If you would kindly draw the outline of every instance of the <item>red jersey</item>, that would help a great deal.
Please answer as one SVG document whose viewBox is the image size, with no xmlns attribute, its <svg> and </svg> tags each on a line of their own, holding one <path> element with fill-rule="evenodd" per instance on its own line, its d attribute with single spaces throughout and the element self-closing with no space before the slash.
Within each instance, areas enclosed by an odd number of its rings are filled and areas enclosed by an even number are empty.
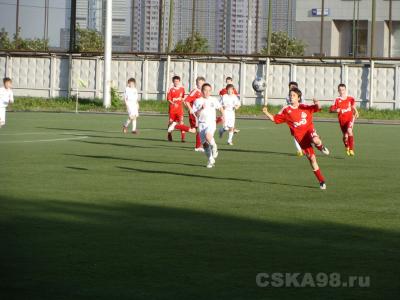
<svg viewBox="0 0 400 300">
<path fill-rule="evenodd" d="M 183 107 L 182 103 L 185 93 L 185 91 L 183 87 L 171 87 L 167 95 L 167 99 L 169 102 L 169 111 L 172 112 L 183 112 Z M 180 98 L 180 100 L 177 99 Z"/>
<path fill-rule="evenodd" d="M 314 129 L 313 120 L 312 114 L 321 110 L 317 105 L 312 105 L 300 104 L 296 109 L 291 105 L 283 107 L 279 113 L 274 116 L 274 120 L 276 124 L 287 123 L 293 136 L 299 141 L 303 138 L 306 133 Z"/>
<path fill-rule="evenodd" d="M 202 96 L 201 90 L 197 88 L 193 89 L 187 97 L 186 96 L 185 102 L 189 104 L 191 108 L 193 105 L 194 101 Z"/>
<path fill-rule="evenodd" d="M 341 97 L 336 98 L 334 105 L 331 106 L 330 109 L 331 112 L 337 112 L 338 114 L 338 118 L 340 123 L 346 123 L 352 121 L 354 117 L 353 107 L 355 104 L 355 100 L 352 96 L 348 96 L 344 99 L 340 98 Z"/>
<path fill-rule="evenodd" d="M 222 88 L 224 89 L 220 90 L 219 94 L 221 97 L 226 94 L 227 94 L 227 92 L 226 88 Z M 237 97 L 239 95 L 236 89 L 234 87 L 233 92 Z"/>
</svg>

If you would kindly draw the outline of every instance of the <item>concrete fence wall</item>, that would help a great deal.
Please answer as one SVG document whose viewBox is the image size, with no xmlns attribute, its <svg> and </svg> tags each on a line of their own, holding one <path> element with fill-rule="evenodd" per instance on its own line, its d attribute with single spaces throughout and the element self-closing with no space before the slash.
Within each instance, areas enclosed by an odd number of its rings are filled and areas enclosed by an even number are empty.
<svg viewBox="0 0 400 300">
<path fill-rule="evenodd" d="M 337 96 L 336 87 L 341 81 L 348 86 L 349 94 L 355 96 L 360 106 L 384 109 L 400 109 L 400 60 L 359 60 L 337 59 L 274 59 L 247 57 L 224 58 L 220 57 L 132 56 L 114 56 L 112 66 L 112 78 L 114 86 L 122 93 L 128 77 L 135 77 L 142 100 L 157 99 L 164 99 L 165 91 L 170 85 L 170 78 L 176 74 L 181 76 L 186 90 L 193 88 L 196 76 L 205 76 L 212 85 L 216 94 L 224 85 L 224 77 L 232 76 L 241 96 L 242 103 L 248 105 L 259 103 L 282 104 L 287 94 L 288 81 L 297 81 L 307 100 L 315 97 L 327 105 Z M 102 98 L 103 60 L 101 56 L 77 56 L 66 54 L 38 55 L 0 54 L 0 75 L 13 78 L 16 96 L 59 97 L 74 96 L 79 88 L 79 96 L 83 98 Z M 252 88 L 252 81 L 257 77 L 264 78 L 267 83 L 266 93 L 256 94 Z M 79 80 L 84 81 L 87 87 L 80 87 Z"/>
</svg>

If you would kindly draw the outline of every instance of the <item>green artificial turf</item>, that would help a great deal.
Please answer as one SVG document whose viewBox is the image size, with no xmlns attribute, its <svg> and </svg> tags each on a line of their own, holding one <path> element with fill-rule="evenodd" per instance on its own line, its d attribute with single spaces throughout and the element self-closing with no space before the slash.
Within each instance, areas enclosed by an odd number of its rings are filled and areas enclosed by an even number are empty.
<svg viewBox="0 0 400 300">
<path fill-rule="evenodd" d="M 225 139 L 219 140 L 220 152 L 215 169 L 207 169 L 205 155 L 193 151 L 193 135 L 188 136 L 188 143 L 179 143 L 179 134 L 175 133 L 176 142 L 166 142 L 166 117 L 140 117 L 138 124 L 141 135 L 121 134 L 121 125 L 126 117 L 116 115 L 33 113 L 7 113 L 7 124 L 0 132 L 0 299 L 290 299 L 398 299 L 400 288 L 400 188 L 399 125 L 355 125 L 356 154 L 354 158 L 345 157 L 338 123 L 316 123 L 316 128 L 331 152 L 329 157 L 318 156 L 321 169 L 326 177 L 328 189 L 321 192 L 306 159 L 296 157 L 293 141 L 285 124 L 278 126 L 266 121 L 238 120 L 239 133 L 235 137 L 233 147 L 225 145 Z M 349 276 L 370 276 L 370 287 L 311 287 L 295 288 L 257 287 L 256 280 L 257 273 L 339 273 L 343 281 Z"/>
</svg>

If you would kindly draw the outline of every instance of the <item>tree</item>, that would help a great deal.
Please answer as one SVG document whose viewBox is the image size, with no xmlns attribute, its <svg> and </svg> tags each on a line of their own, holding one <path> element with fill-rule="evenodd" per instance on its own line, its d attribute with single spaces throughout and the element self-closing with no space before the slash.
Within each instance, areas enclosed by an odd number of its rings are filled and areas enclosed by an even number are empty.
<svg viewBox="0 0 400 300">
<path fill-rule="evenodd" d="M 176 53 L 207 53 L 209 50 L 208 40 L 204 37 L 198 32 L 195 32 L 193 38 L 193 44 L 192 41 L 192 36 L 188 37 L 185 41 L 182 40 L 177 43 L 174 50 L 171 52 Z"/>
<path fill-rule="evenodd" d="M 79 52 L 100 52 L 104 50 L 104 41 L 103 37 L 101 33 L 95 30 L 91 29 L 83 29 L 79 27 L 78 27 L 76 31 L 77 35 L 76 36 L 76 41 L 75 50 Z"/>
<path fill-rule="evenodd" d="M 302 41 L 295 38 L 290 38 L 286 32 L 272 32 L 271 46 L 270 50 L 272 55 L 277 56 L 304 56 L 305 49 L 306 45 Z M 265 47 L 259 52 L 263 55 L 267 55 L 267 48 Z"/>
<path fill-rule="evenodd" d="M 9 39 L 8 31 L 7 33 L 3 27 L 0 33 L 0 49 L 9 50 L 19 50 L 42 51 L 48 51 L 48 39 L 41 39 L 37 38 L 33 39 L 25 39 L 21 38 L 21 30 L 19 27 L 18 34 L 13 35 L 13 40 Z"/>
</svg>

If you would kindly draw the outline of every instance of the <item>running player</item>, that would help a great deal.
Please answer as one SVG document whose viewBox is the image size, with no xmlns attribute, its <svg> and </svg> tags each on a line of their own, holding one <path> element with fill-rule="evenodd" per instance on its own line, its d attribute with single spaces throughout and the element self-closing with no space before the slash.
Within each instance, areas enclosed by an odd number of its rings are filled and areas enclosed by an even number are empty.
<svg viewBox="0 0 400 300">
<path fill-rule="evenodd" d="M 343 142 L 345 146 L 347 155 L 350 156 L 354 156 L 354 138 L 353 131 L 354 123 L 355 119 L 359 117 L 358 111 L 356 107 L 355 100 L 352 96 L 348 96 L 346 86 L 346 85 L 342 83 L 338 85 L 339 97 L 335 99 L 335 103 L 330 107 L 330 112 L 338 114 L 338 118 L 341 130 L 343 134 Z"/>
<path fill-rule="evenodd" d="M 224 132 L 229 130 L 228 141 L 228 145 L 233 145 L 233 140 L 235 125 L 235 112 L 240 106 L 240 101 L 237 95 L 234 94 L 234 87 L 231 83 L 226 86 L 227 94 L 222 95 L 221 104 L 223 107 L 225 112 L 224 121 L 224 126 L 220 128 L 219 133 L 220 138 L 222 138 Z"/>
<path fill-rule="evenodd" d="M 198 130 L 200 134 L 201 141 L 203 145 L 208 161 L 207 168 L 211 168 L 215 166 L 215 160 L 218 155 L 218 150 L 217 145 L 214 138 L 214 134 L 216 129 L 216 110 L 220 111 L 223 116 L 224 110 L 217 98 L 211 96 L 211 85 L 205 82 L 202 86 L 202 97 L 197 99 L 196 100 L 193 105 L 193 111 L 198 118 L 199 125 L 198 126 Z"/>
<path fill-rule="evenodd" d="M 181 85 L 181 78 L 178 76 L 173 76 L 172 81 L 173 85 L 170 89 L 167 94 L 167 100 L 169 103 L 169 113 L 168 136 L 168 141 L 172 141 L 172 132 L 177 124 L 183 124 L 183 116 L 184 118 L 183 109 L 183 101 L 185 93 L 184 89 Z M 185 143 L 185 132 L 181 130 L 181 141 Z"/>
<path fill-rule="evenodd" d="M 125 88 L 124 98 L 128 114 L 128 118 L 126 122 L 124 123 L 123 128 L 123 132 L 126 133 L 128 132 L 128 127 L 131 122 L 132 122 L 132 134 L 137 134 L 137 119 L 139 115 L 139 111 L 138 94 L 136 87 L 136 80 L 133 78 L 128 79 L 126 90 Z"/>
<path fill-rule="evenodd" d="M 313 125 L 313 113 L 320 111 L 321 107 L 319 103 L 316 99 L 313 99 L 314 105 L 300 104 L 302 92 L 294 87 L 290 92 L 291 101 L 291 105 L 283 107 L 279 113 L 275 115 L 273 115 L 269 112 L 267 107 L 262 108 L 264 113 L 269 119 L 277 124 L 283 123 L 287 123 L 290 129 L 292 134 L 301 147 L 310 162 L 313 171 L 320 184 L 320 189 L 326 190 L 325 180 L 321 172 L 314 152 L 313 143 L 316 147 L 316 148 L 326 155 L 329 155 L 329 150 L 324 146 Z"/>
</svg>

